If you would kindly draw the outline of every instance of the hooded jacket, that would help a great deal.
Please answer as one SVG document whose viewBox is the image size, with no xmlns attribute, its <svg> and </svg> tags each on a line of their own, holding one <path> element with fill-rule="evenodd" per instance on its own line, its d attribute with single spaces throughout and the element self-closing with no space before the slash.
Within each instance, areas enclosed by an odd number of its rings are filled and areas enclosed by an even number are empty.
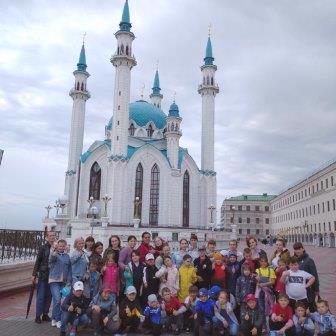
<svg viewBox="0 0 336 336">
<path fill-rule="evenodd" d="M 309 256 L 305 251 L 304 253 L 301 257 L 297 258 L 299 259 L 299 269 L 311 274 L 315 277 L 315 281 L 313 285 L 311 287 L 315 292 L 319 292 L 319 280 L 317 271 L 315 263 L 313 259 L 309 257 Z"/>
</svg>

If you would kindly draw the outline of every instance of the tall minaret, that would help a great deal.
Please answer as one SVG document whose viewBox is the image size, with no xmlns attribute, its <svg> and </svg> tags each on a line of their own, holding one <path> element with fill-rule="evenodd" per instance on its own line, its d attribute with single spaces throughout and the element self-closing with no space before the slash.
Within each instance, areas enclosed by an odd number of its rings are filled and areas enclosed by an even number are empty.
<svg viewBox="0 0 336 336">
<path fill-rule="evenodd" d="M 198 92 L 202 97 L 202 129 L 201 152 L 201 167 L 202 171 L 214 172 L 214 123 L 215 101 L 215 97 L 219 90 L 218 86 L 215 82 L 215 73 L 217 69 L 217 66 L 213 64 L 214 58 L 213 58 L 211 41 L 209 33 L 206 49 L 206 55 L 204 59 L 204 64 L 201 68 L 203 76 L 203 83 L 199 87 Z"/>
<path fill-rule="evenodd" d="M 182 119 L 179 114 L 179 109 L 177 105 L 174 100 L 170 107 L 169 112 L 167 119 L 167 130 L 165 134 L 167 141 L 167 155 L 172 168 L 177 169 L 178 167 L 179 140 L 182 135 L 180 128 L 180 126 Z"/>
<path fill-rule="evenodd" d="M 161 102 L 163 98 L 163 95 L 159 92 L 161 91 L 159 77 L 158 69 L 157 68 L 155 75 L 152 91 L 152 92 L 150 96 L 152 104 L 157 107 L 161 109 Z"/>
<path fill-rule="evenodd" d="M 67 210 L 67 213 L 72 219 L 75 215 L 75 210 L 77 199 L 77 184 L 79 172 L 79 163 L 80 155 L 82 154 L 85 118 L 85 111 L 86 101 L 90 98 L 90 94 L 87 90 L 87 80 L 90 75 L 86 70 L 87 66 L 86 61 L 84 42 L 83 42 L 78 63 L 77 68 L 73 73 L 75 78 L 74 87 L 70 90 L 69 94 L 73 100 L 69 149 L 68 166 L 68 170 L 66 171 L 65 192 L 69 202 Z"/>
<path fill-rule="evenodd" d="M 117 41 L 117 52 L 111 58 L 111 62 L 116 68 L 114 95 L 113 121 L 111 137 L 111 152 L 112 156 L 125 157 L 127 156 L 129 117 L 130 87 L 131 79 L 131 68 L 136 65 L 136 61 L 132 53 L 132 43 L 135 38 L 134 34 L 130 31 L 131 27 L 129 11 L 128 0 L 126 0 L 124 7 L 121 21 L 119 25 L 120 29 L 115 34 Z"/>
</svg>

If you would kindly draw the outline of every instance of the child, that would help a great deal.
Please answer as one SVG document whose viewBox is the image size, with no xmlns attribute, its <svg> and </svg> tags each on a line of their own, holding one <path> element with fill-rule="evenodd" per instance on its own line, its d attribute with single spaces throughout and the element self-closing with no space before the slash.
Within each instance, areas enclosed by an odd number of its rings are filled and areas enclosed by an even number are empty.
<svg viewBox="0 0 336 336">
<path fill-rule="evenodd" d="M 263 312 L 259 308 L 257 305 L 257 300 L 253 294 L 248 294 L 245 299 L 246 305 L 242 305 L 241 309 L 241 313 L 240 320 L 241 318 L 241 323 L 239 327 L 239 336 L 258 336 L 262 334 L 262 327 L 264 320 Z"/>
<path fill-rule="evenodd" d="M 242 267 L 245 264 L 249 265 L 251 270 L 251 273 L 255 273 L 256 267 L 256 259 L 255 261 L 252 257 L 252 253 L 251 249 L 247 247 L 248 248 L 244 248 L 243 253 L 243 258 L 240 263 Z"/>
<path fill-rule="evenodd" d="M 88 262 L 89 262 L 88 257 L 84 250 L 84 239 L 82 238 L 77 238 L 74 242 L 74 250 L 71 254 L 70 261 L 71 261 L 72 275 L 72 282 L 74 283 L 78 281 L 82 281 L 84 275 L 87 270 Z"/>
<path fill-rule="evenodd" d="M 214 327 L 217 335 L 223 335 L 227 330 L 230 335 L 237 335 L 238 331 L 238 321 L 233 311 L 233 308 L 228 298 L 228 293 L 225 291 L 221 291 L 219 295 L 218 300 L 214 307 L 214 311 L 215 315 L 213 319 Z"/>
<path fill-rule="evenodd" d="M 285 285 L 284 282 L 281 281 L 281 277 L 283 273 L 284 272 L 288 269 L 287 268 L 285 261 L 283 259 L 279 259 L 278 262 L 278 266 L 275 270 L 276 277 L 274 289 L 277 297 L 280 293 L 284 294 L 286 293 L 285 289 Z"/>
<path fill-rule="evenodd" d="M 124 286 L 125 292 L 129 286 L 133 286 L 133 275 L 131 271 L 130 266 L 126 265 L 128 266 L 125 266 L 123 273 Z"/>
<path fill-rule="evenodd" d="M 119 268 L 117 263 L 115 259 L 115 254 L 113 250 L 111 250 L 107 252 L 105 264 L 102 268 L 103 284 L 102 283 L 103 288 L 109 288 L 114 296 L 115 300 L 119 293 Z"/>
<path fill-rule="evenodd" d="M 223 289 L 220 287 L 216 285 L 214 286 L 212 286 L 209 291 L 209 297 L 215 302 L 217 301 L 220 293 Z M 236 310 L 237 305 L 236 301 L 235 296 L 230 293 L 228 293 L 229 295 L 229 300 L 234 310 L 235 308 Z"/>
<path fill-rule="evenodd" d="M 92 300 L 89 306 L 88 313 L 91 319 L 94 332 L 94 336 L 98 336 L 101 335 L 104 329 L 109 332 L 112 333 L 116 332 L 119 329 L 120 323 L 117 312 L 117 308 L 114 295 L 111 294 L 111 290 L 108 288 L 103 288 Z"/>
<path fill-rule="evenodd" d="M 214 308 L 215 302 L 208 298 L 208 290 L 202 287 L 199 291 L 199 299 L 196 303 L 195 308 L 195 325 L 194 334 L 202 336 L 202 335 L 211 334 L 212 330 L 212 322 L 214 315 Z"/>
<path fill-rule="evenodd" d="M 184 327 L 187 332 L 188 332 L 194 329 L 194 318 L 196 302 L 198 301 L 198 290 L 197 286 L 190 286 L 189 289 L 189 294 L 186 298 L 184 304 L 186 308 L 186 311 L 184 315 Z"/>
<path fill-rule="evenodd" d="M 97 271 L 97 265 L 96 261 L 90 261 L 89 266 L 89 271 L 86 272 L 83 277 L 84 290 L 83 295 L 87 298 L 91 300 L 98 294 L 102 286 L 101 276 L 100 272 Z"/>
<path fill-rule="evenodd" d="M 146 318 L 147 325 L 154 336 L 158 336 L 161 335 L 161 308 L 156 295 L 151 293 L 148 297 L 148 306 L 145 308 L 144 313 L 147 319 Z"/>
<path fill-rule="evenodd" d="M 162 297 L 162 289 L 166 287 L 170 289 L 172 296 L 176 296 L 179 290 L 179 273 L 177 268 L 174 264 L 173 266 L 172 260 L 170 256 L 166 256 L 163 260 L 164 260 L 164 265 L 162 265 L 160 269 L 156 272 L 155 276 L 160 279 L 160 283 L 159 292 Z"/>
<path fill-rule="evenodd" d="M 143 275 L 143 285 L 142 302 L 145 307 L 146 303 L 147 299 L 148 301 L 148 295 L 153 294 L 157 295 L 159 290 L 159 285 L 160 281 L 159 280 L 155 275 L 158 270 L 155 265 L 154 256 L 153 254 L 149 253 L 145 256 L 146 263 L 146 267 L 144 268 Z"/>
<path fill-rule="evenodd" d="M 135 286 L 129 286 L 126 290 L 126 298 L 120 303 L 119 308 L 119 314 L 121 321 L 120 332 L 134 332 L 139 329 L 140 324 L 142 319 L 140 302 L 137 297 L 137 292 Z"/>
<path fill-rule="evenodd" d="M 63 287 L 67 286 L 71 287 L 72 280 L 71 273 L 71 264 L 69 255 L 65 251 L 67 245 L 65 240 L 60 239 L 57 243 L 55 242 L 53 248 L 52 246 L 50 250 L 49 261 L 49 282 L 52 298 L 52 318 L 51 325 L 60 328 L 61 326 L 61 291 Z"/>
<path fill-rule="evenodd" d="M 212 269 L 212 263 L 208 256 L 206 254 L 206 248 L 205 246 L 201 246 L 198 250 L 198 252 L 199 256 L 194 260 L 194 265 L 196 269 L 196 273 L 198 278 L 196 286 L 199 288 L 209 288 L 211 283 Z"/>
<path fill-rule="evenodd" d="M 98 241 L 93 246 L 92 253 L 89 258 L 90 263 L 92 261 L 93 261 L 97 263 L 97 271 L 101 273 L 101 269 L 104 265 L 104 261 L 102 256 L 103 250 L 103 245 L 102 243 Z"/>
<path fill-rule="evenodd" d="M 313 320 L 306 314 L 306 308 L 304 304 L 299 302 L 296 305 L 295 314 L 293 317 L 293 321 L 295 329 L 295 335 L 298 336 L 314 336 L 315 328 Z"/>
<path fill-rule="evenodd" d="M 189 288 L 194 284 L 195 284 L 197 280 L 196 269 L 192 264 L 192 259 L 190 255 L 186 254 L 183 258 L 183 262 L 179 269 L 179 281 L 180 289 L 178 293 L 178 297 L 181 303 L 183 303 L 188 295 Z"/>
<path fill-rule="evenodd" d="M 291 257 L 289 260 L 289 266 L 290 270 L 283 272 L 281 277 L 281 281 L 285 284 L 286 294 L 288 295 L 292 309 L 295 309 L 296 302 L 303 302 L 308 308 L 307 292 L 307 288 L 311 286 L 315 281 L 315 277 L 312 275 L 304 271 L 299 269 L 299 263 L 297 257 Z"/>
<path fill-rule="evenodd" d="M 240 265 L 238 261 L 237 260 L 237 253 L 232 251 L 230 251 L 228 256 L 229 260 L 229 261 L 227 265 L 227 288 L 232 295 L 236 295 L 236 286 L 237 280 L 240 275 Z"/>
<path fill-rule="evenodd" d="M 210 259 L 211 262 L 213 262 L 213 255 L 216 250 L 216 241 L 214 239 L 210 239 L 207 244 L 206 254 Z"/>
<path fill-rule="evenodd" d="M 138 298 L 139 297 L 142 289 L 143 283 L 143 275 L 144 267 L 143 263 L 140 262 L 140 254 L 137 250 L 133 250 L 131 256 L 131 262 L 127 264 L 129 268 L 132 275 L 132 279 L 133 285 L 136 289 L 137 293 Z"/>
<path fill-rule="evenodd" d="M 273 268 L 269 267 L 267 257 L 261 256 L 259 260 L 260 266 L 256 271 L 257 276 L 256 279 L 257 281 L 256 296 L 258 300 L 258 304 L 263 312 L 264 312 L 265 316 L 269 316 L 271 312 L 272 306 L 274 301 L 273 288 L 274 283 L 276 278 L 275 273 Z"/>
<path fill-rule="evenodd" d="M 219 252 L 215 252 L 213 256 L 214 257 L 214 261 L 212 267 L 212 271 L 211 286 L 217 285 L 221 287 L 222 288 L 226 288 L 226 267 L 223 261 L 223 257 Z"/>
<path fill-rule="evenodd" d="M 236 296 L 235 294 L 236 301 L 239 306 L 244 303 L 244 301 L 245 297 L 249 294 L 253 294 L 255 293 L 256 285 L 256 280 L 255 276 L 251 273 L 251 270 L 250 265 L 246 264 L 242 264 L 242 275 L 237 279 L 236 290 Z"/>
<path fill-rule="evenodd" d="M 324 300 L 319 300 L 317 303 L 317 312 L 310 314 L 310 316 L 316 324 L 318 332 L 317 336 L 331 336 L 336 335 L 336 316 L 332 315 L 329 309 L 329 306 L 328 301 Z"/>
<path fill-rule="evenodd" d="M 292 309 L 289 305 L 289 297 L 285 294 L 279 294 L 277 301 L 272 308 L 272 312 L 271 316 L 269 320 L 269 326 L 271 331 L 278 331 L 278 333 L 283 334 L 287 336 L 295 336 L 295 328 L 293 328 L 293 313 Z"/>
<path fill-rule="evenodd" d="M 163 319 L 162 323 L 167 331 L 168 333 L 171 329 L 175 335 L 178 335 L 182 329 L 183 325 L 183 313 L 186 312 L 186 307 L 182 305 L 176 297 L 172 295 L 171 291 L 168 287 L 164 287 L 162 290 L 163 303 L 162 301 L 161 307 L 163 315 Z"/>
<path fill-rule="evenodd" d="M 62 304 L 62 318 L 61 331 L 60 336 L 66 336 L 66 329 L 69 322 L 70 324 L 70 331 L 69 336 L 75 336 L 77 331 L 77 327 L 81 324 L 87 325 L 89 321 L 88 315 L 87 317 L 86 313 L 89 303 L 88 299 L 83 296 L 83 291 L 84 287 L 82 282 L 78 281 L 73 285 L 73 289 L 72 294 L 68 295 L 64 300 Z"/>
</svg>

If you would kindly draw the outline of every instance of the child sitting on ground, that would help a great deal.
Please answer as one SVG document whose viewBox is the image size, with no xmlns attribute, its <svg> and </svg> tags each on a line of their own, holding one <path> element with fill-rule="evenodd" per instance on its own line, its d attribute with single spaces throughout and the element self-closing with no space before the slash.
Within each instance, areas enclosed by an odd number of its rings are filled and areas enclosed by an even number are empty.
<svg viewBox="0 0 336 336">
<path fill-rule="evenodd" d="M 157 336 L 161 335 L 161 308 L 156 295 L 151 293 L 148 297 L 148 306 L 144 309 L 144 314 L 146 318 L 145 323 L 146 321 L 146 326 L 151 332 L 152 336 Z"/>
<path fill-rule="evenodd" d="M 317 335 L 320 336 L 335 336 L 336 334 L 336 317 L 330 312 L 329 307 L 328 301 L 324 300 L 319 300 L 317 303 L 317 312 L 311 313 L 310 316 L 316 324 L 318 332 Z"/>
<path fill-rule="evenodd" d="M 214 310 L 215 315 L 213 319 L 214 326 L 214 330 L 216 335 L 223 335 L 227 334 L 232 335 L 237 335 L 238 329 L 238 321 L 233 311 L 233 308 L 231 304 L 228 299 L 228 293 L 225 291 L 221 291 L 219 295 L 218 300 L 215 305 Z"/>
<path fill-rule="evenodd" d="M 296 305 L 295 314 L 293 317 L 293 321 L 295 329 L 295 335 L 298 336 L 314 336 L 315 330 L 315 326 L 313 321 L 306 313 L 306 308 L 304 304 L 299 302 Z"/>
<path fill-rule="evenodd" d="M 199 291 L 199 299 L 196 303 L 195 310 L 195 323 L 194 334 L 199 335 L 210 335 L 212 331 L 212 322 L 214 315 L 214 307 L 215 303 L 209 298 L 208 294 L 208 290 L 202 287 Z"/>
<path fill-rule="evenodd" d="M 185 308 L 186 306 L 186 311 L 184 315 L 184 329 L 188 332 L 193 330 L 194 328 L 194 318 L 196 302 L 198 301 L 198 290 L 197 286 L 192 285 L 194 286 L 190 286 L 189 290 L 189 294 L 186 298 L 184 302 Z"/>
</svg>

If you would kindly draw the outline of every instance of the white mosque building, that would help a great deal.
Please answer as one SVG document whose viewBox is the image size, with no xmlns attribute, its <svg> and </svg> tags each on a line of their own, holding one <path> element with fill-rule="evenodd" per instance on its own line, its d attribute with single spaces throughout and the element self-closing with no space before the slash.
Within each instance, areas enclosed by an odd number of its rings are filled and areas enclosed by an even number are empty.
<svg viewBox="0 0 336 336">
<path fill-rule="evenodd" d="M 70 95 L 73 100 L 68 165 L 65 180 L 65 198 L 62 211 L 56 218 L 57 228 L 64 232 L 68 228 L 80 230 L 91 230 L 90 225 L 93 216 L 97 225 L 115 232 L 129 232 L 130 228 L 165 229 L 168 233 L 175 230 L 192 231 L 204 229 L 216 224 L 216 173 L 214 169 L 214 128 L 215 98 L 219 90 L 215 80 L 216 65 L 213 58 L 211 41 L 209 36 L 198 89 L 202 103 L 201 158 L 201 167 L 198 166 L 186 149 L 180 146 L 183 124 L 183 113 L 174 100 L 166 114 L 160 107 L 163 97 L 157 70 L 149 102 L 143 99 L 130 103 L 131 77 L 132 68 L 137 65 L 132 44 L 135 36 L 131 29 L 128 1 L 126 0 L 119 28 L 115 35 L 117 41 L 116 50 L 110 60 L 115 69 L 115 76 L 113 114 L 105 127 L 105 138 L 94 142 L 87 150 L 83 152 L 83 143 L 86 102 L 90 97 L 85 49 L 83 44 L 74 77 L 74 86 L 70 91 Z"/>
</svg>

